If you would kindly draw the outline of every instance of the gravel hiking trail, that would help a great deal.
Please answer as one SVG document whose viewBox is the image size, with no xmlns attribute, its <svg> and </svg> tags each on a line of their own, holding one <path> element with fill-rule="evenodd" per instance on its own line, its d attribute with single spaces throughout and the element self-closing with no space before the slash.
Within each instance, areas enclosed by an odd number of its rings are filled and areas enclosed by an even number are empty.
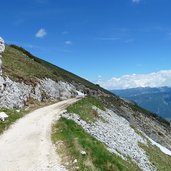
<svg viewBox="0 0 171 171">
<path fill-rule="evenodd" d="M 54 146 L 51 141 L 51 130 L 53 122 L 60 118 L 60 113 L 68 106 L 73 103 L 79 99 L 71 99 L 62 101 L 55 104 L 38 109 L 28 114 L 19 120 L 15 123 L 6 131 L 0 136 L 0 171 L 67 171 L 60 163 L 60 158 L 57 154 L 55 150 Z"/>
</svg>

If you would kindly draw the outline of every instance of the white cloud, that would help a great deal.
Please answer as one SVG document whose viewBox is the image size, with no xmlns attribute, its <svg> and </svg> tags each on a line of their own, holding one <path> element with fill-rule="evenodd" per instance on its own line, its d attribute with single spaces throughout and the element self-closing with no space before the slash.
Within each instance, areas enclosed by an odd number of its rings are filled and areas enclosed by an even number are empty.
<svg viewBox="0 0 171 171">
<path fill-rule="evenodd" d="M 46 30 L 42 28 L 39 30 L 38 31 L 35 35 L 37 38 L 42 38 L 46 36 L 47 34 Z"/>
<path fill-rule="evenodd" d="M 68 45 L 72 45 L 73 44 L 72 41 L 67 40 L 66 42 L 65 40 L 65 44 Z"/>
<path fill-rule="evenodd" d="M 147 74 L 140 74 L 124 75 L 120 77 L 114 77 L 110 79 L 105 81 L 106 80 L 99 79 L 96 83 L 107 89 L 124 89 L 128 88 L 145 87 L 158 87 L 167 86 L 171 87 L 171 70 L 162 70 L 160 71 Z"/>
<path fill-rule="evenodd" d="M 133 3 L 140 3 L 141 0 L 132 0 Z"/>
</svg>

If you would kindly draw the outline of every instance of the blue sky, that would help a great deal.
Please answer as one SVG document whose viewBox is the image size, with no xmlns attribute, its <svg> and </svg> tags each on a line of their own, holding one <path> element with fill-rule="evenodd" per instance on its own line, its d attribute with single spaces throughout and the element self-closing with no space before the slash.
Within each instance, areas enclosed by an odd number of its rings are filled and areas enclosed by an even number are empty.
<svg viewBox="0 0 171 171">
<path fill-rule="evenodd" d="M 171 1 L 169 0 L 29 0 L 20 0 L 10 1 L 1 1 L 1 15 L 0 34 L 8 44 L 13 43 L 22 46 L 34 54 L 57 65 L 88 79 L 92 81 L 100 80 L 107 81 L 114 77 L 119 78 L 124 75 L 141 74 L 148 74 L 153 72 L 157 72 L 161 70 L 170 70 L 171 60 Z"/>
</svg>

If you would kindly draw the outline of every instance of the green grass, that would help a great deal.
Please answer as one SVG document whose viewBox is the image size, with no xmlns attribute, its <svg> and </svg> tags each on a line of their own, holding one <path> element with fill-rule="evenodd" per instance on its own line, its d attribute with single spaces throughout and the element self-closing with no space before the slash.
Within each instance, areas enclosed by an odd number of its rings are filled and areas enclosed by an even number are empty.
<svg viewBox="0 0 171 171">
<path fill-rule="evenodd" d="M 154 165 L 157 169 L 157 171 L 170 171 L 171 169 L 171 157 L 167 155 L 162 152 L 161 151 L 158 147 L 154 146 L 149 143 L 148 146 L 144 145 L 145 144 L 140 144 L 140 147 L 144 149 L 149 157 L 150 160 Z"/>
<path fill-rule="evenodd" d="M 36 62 L 33 59 L 29 58 L 24 54 L 20 51 L 14 48 L 7 46 L 4 54 L 3 55 L 3 68 L 4 74 L 8 76 L 12 79 L 14 79 L 18 81 L 22 81 L 34 83 L 37 77 L 38 78 L 43 78 L 48 77 L 57 80 L 58 78 L 58 77 L 52 74 L 47 68 Z"/>
<path fill-rule="evenodd" d="M 102 103 L 94 97 L 90 96 L 88 96 L 79 101 L 71 105 L 67 108 L 67 111 L 70 113 L 75 113 L 79 115 L 82 119 L 88 122 L 92 121 L 92 122 L 96 120 L 97 117 L 98 119 L 98 114 L 93 108 L 92 110 L 92 106 L 95 106 L 101 109 L 101 110 L 105 110 L 105 109 Z"/>
<path fill-rule="evenodd" d="M 24 111 L 17 112 L 14 110 L 7 109 L 3 108 L 2 109 L 1 107 L 0 112 L 5 112 L 9 117 L 3 122 L 4 121 L 0 121 L 0 134 L 4 132 L 2 131 L 4 131 L 9 128 L 9 126 L 15 122 L 17 120 L 23 116 L 24 116 L 25 112 L 24 114 Z"/>
<path fill-rule="evenodd" d="M 36 80 L 36 78 L 45 78 L 45 77 L 53 79 L 55 81 L 61 80 L 66 81 L 72 83 L 74 82 L 79 83 L 87 87 L 88 88 L 95 90 L 100 90 L 108 94 L 112 94 L 111 93 L 97 85 L 94 84 L 74 74 L 54 65 L 41 59 L 36 57 L 24 49 L 15 45 L 9 45 L 11 46 L 6 45 L 6 49 L 4 53 L 3 54 L 3 73 L 11 78 L 11 79 L 19 81 L 23 81 L 34 84 Z"/>
<path fill-rule="evenodd" d="M 0 112 L 4 112 L 9 116 L 5 121 L 1 121 L 0 119 L 0 134 L 1 134 L 6 130 L 14 123 L 19 119 L 29 113 L 41 107 L 42 107 L 55 103 L 50 101 L 42 102 L 37 102 L 33 101 L 35 102 L 28 105 L 30 106 L 26 106 L 28 107 L 19 111 L 21 112 L 17 112 L 16 110 L 12 109 L 0 108 Z"/>
<path fill-rule="evenodd" d="M 149 117 L 154 118 L 159 121 L 162 125 L 167 127 L 171 125 L 170 124 L 169 121 L 166 120 L 158 115 L 154 113 L 150 112 L 147 110 L 141 107 L 136 104 L 130 104 L 130 106 L 134 112 L 138 111 L 144 114 Z"/>
<path fill-rule="evenodd" d="M 126 161 L 114 154 L 112 154 L 106 149 L 105 145 L 98 141 L 87 133 L 78 125 L 73 121 L 65 119 L 66 118 L 62 118 L 54 125 L 53 130 L 52 139 L 55 144 L 57 144 L 57 142 L 62 142 L 62 144 L 58 149 L 63 159 L 63 163 L 65 164 L 65 162 L 69 162 L 70 164 L 65 167 L 69 168 L 67 169 L 72 171 L 77 170 L 76 167 L 80 167 L 79 168 L 78 170 L 83 171 L 140 171 L 140 170 L 136 164 L 130 161 Z M 81 149 L 82 150 L 86 151 L 87 154 L 83 157 L 80 153 Z M 75 164 L 73 164 L 74 159 L 76 159 L 79 161 Z"/>
</svg>

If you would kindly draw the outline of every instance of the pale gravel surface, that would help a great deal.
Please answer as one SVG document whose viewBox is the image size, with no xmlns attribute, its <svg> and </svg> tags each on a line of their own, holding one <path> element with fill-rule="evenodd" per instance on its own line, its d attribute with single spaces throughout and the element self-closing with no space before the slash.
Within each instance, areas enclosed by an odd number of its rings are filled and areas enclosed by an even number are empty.
<svg viewBox="0 0 171 171">
<path fill-rule="evenodd" d="M 0 171 L 65 171 L 65 169 L 60 163 L 60 159 L 56 152 L 54 147 L 51 141 L 51 128 L 53 121 L 59 119 L 59 113 L 63 110 L 69 105 L 77 101 L 77 99 L 70 99 L 39 109 L 34 111 L 24 117 L 16 122 L 13 126 L 2 135 L 0 137 Z"/>
<path fill-rule="evenodd" d="M 145 138 L 140 135 L 132 128 L 127 120 L 113 112 L 113 111 L 106 109 L 106 111 L 103 111 L 98 108 L 94 106 L 92 108 L 97 112 L 100 117 L 93 123 L 89 123 L 81 119 L 77 114 L 69 113 L 65 112 L 61 114 L 64 118 L 70 119 L 74 121 L 81 126 L 90 134 L 100 141 L 107 145 L 109 151 L 113 153 L 118 154 L 124 159 L 128 156 L 131 157 L 134 162 L 136 162 L 139 167 L 140 168 L 144 171 L 156 171 L 156 168 L 150 162 L 148 157 L 143 149 L 139 147 L 139 143 L 146 144 L 147 144 L 147 142 Z"/>
</svg>

